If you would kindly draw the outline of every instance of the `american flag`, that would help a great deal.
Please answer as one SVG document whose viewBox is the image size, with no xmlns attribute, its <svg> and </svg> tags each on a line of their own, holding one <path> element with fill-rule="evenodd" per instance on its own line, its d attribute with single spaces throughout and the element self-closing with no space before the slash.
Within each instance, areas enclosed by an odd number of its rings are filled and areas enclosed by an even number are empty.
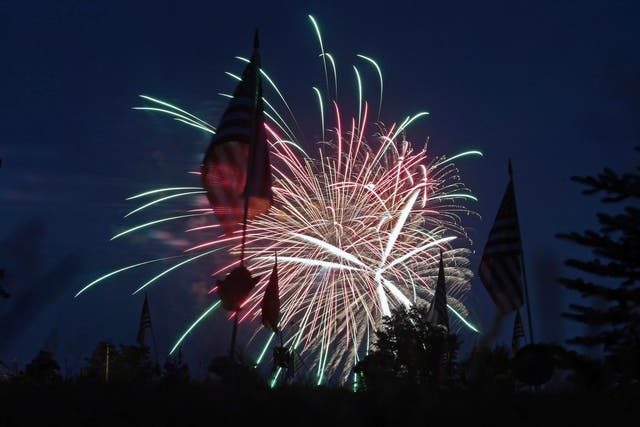
<svg viewBox="0 0 640 427">
<path fill-rule="evenodd" d="M 447 309 L 447 300 L 445 280 L 443 259 L 442 250 L 440 253 L 440 258 L 438 280 L 436 286 L 435 294 L 427 313 L 426 317 L 429 322 L 436 325 L 440 325 L 445 327 L 448 332 L 449 326 L 449 321 Z"/>
<path fill-rule="evenodd" d="M 261 306 L 262 314 L 262 322 L 264 326 L 269 328 L 278 333 L 278 325 L 280 314 L 280 306 L 278 282 L 277 255 L 276 255 L 275 263 L 265 291 Z"/>
<path fill-rule="evenodd" d="M 206 190 L 209 202 L 225 233 L 229 236 L 242 227 L 245 204 L 245 194 L 248 198 L 247 213 L 249 219 L 267 211 L 271 205 L 272 198 L 271 187 L 271 170 L 264 123 L 264 109 L 262 95 L 262 84 L 260 76 L 260 57 L 258 51 L 258 36 L 256 31 L 254 42 L 254 52 L 233 95 L 221 119 L 215 135 L 206 152 L 201 169 L 203 186 Z"/>
<path fill-rule="evenodd" d="M 521 265 L 522 249 L 517 211 L 512 176 L 511 164 L 509 163 L 510 179 L 484 249 L 479 268 L 479 275 L 481 280 L 497 307 L 504 313 L 509 313 L 523 304 L 522 285 L 522 269 Z"/>
<path fill-rule="evenodd" d="M 145 293 L 145 297 L 141 314 L 140 322 L 137 337 L 137 341 L 141 346 L 145 346 L 145 331 L 147 328 L 151 328 L 151 320 L 148 302 L 147 296 Z"/>
<path fill-rule="evenodd" d="M 515 318 L 513 334 L 512 341 L 512 354 L 516 354 L 520 347 L 520 340 L 525 337 L 524 330 L 519 310 L 516 310 L 516 314 Z"/>
</svg>

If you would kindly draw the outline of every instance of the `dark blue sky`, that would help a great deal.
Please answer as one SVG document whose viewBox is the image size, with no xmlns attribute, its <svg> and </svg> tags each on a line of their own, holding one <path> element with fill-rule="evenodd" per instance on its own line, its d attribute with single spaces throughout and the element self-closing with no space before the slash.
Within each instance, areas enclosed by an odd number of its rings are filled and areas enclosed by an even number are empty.
<svg viewBox="0 0 640 427">
<path fill-rule="evenodd" d="M 146 1 L 5 1 L 0 5 L 1 85 L 0 155 L 4 160 L 0 175 L 0 264 L 8 269 L 7 285 L 16 297 L 0 310 L 15 333 L 0 351 L 2 359 L 28 360 L 46 341 L 57 343 L 59 354 L 72 364 L 101 338 L 133 342 L 142 299 L 129 294 L 144 275 L 109 282 L 78 300 L 71 300 L 74 292 L 98 274 L 123 265 L 170 251 L 147 238 L 111 244 L 107 239 L 124 224 L 125 197 L 164 184 L 195 183 L 184 172 L 198 166 L 208 137 L 165 118 L 131 110 L 141 92 L 169 100 L 215 123 L 226 102 L 215 93 L 232 90 L 234 84 L 223 72 L 242 69 L 234 55 L 249 55 L 254 27 L 260 27 L 263 67 L 275 78 L 293 107 L 309 140 L 320 126 L 312 86 L 324 84 L 317 42 L 306 15 L 311 13 L 319 20 L 327 50 L 337 58 L 343 105 L 353 101 L 352 64 L 359 64 L 356 54 L 363 53 L 379 61 L 386 79 L 382 118 L 387 124 L 424 109 L 432 114 L 409 130 L 408 139 L 421 142 L 430 137 L 433 154 L 452 154 L 470 148 L 480 149 L 486 156 L 458 162 L 463 178 L 479 198 L 477 209 L 484 221 L 469 221 L 477 255 L 472 259 L 474 270 L 507 180 L 506 159 L 512 159 L 537 335 L 546 340 L 562 340 L 565 329 L 575 333 L 577 328 L 559 323 L 558 313 L 568 304 L 552 278 L 565 272 L 562 259 L 582 253 L 554 238 L 556 232 L 585 229 L 595 223 L 596 201 L 584 197 L 569 176 L 595 173 L 605 166 L 628 170 L 634 162 L 626 110 L 610 95 L 624 71 L 638 64 L 640 6 L 636 1 L 366 2 L 229 2 L 183 1 L 172 5 Z M 151 308 L 160 347 L 168 348 L 175 336 L 204 306 L 203 280 L 208 270 L 203 267 L 159 284 L 151 293 Z M 198 332 L 185 351 L 204 364 L 218 341 L 226 349 L 228 329 L 220 316 Z M 486 330 L 491 326 L 494 307 L 476 278 L 467 300 L 476 321 Z M 365 92 L 377 103 L 377 87 L 372 77 Z M 28 219 L 40 224 L 41 232 L 21 228 Z M 69 254 L 73 258 L 61 269 L 58 263 Z"/>
</svg>

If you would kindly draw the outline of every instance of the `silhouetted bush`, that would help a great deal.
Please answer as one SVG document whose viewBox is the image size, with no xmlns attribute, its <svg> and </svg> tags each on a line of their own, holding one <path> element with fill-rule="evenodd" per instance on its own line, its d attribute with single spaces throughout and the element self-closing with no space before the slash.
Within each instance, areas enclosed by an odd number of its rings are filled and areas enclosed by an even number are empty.
<svg viewBox="0 0 640 427">
<path fill-rule="evenodd" d="M 45 350 L 41 350 L 31 362 L 27 364 L 24 373 L 24 378 L 26 381 L 44 384 L 48 384 L 62 381 L 59 373 L 60 369 L 60 366 L 53 356 L 52 352 Z"/>
</svg>

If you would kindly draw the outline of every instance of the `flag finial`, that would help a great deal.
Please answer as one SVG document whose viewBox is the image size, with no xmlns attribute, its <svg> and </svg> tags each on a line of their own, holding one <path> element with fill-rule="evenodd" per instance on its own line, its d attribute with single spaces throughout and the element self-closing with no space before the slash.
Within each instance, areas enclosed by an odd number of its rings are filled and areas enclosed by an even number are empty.
<svg viewBox="0 0 640 427">
<path fill-rule="evenodd" d="M 509 157 L 508 162 L 508 169 L 509 177 L 511 178 L 513 177 L 513 173 L 511 160 Z"/>
<path fill-rule="evenodd" d="M 254 38 L 254 49 L 258 49 L 259 47 L 259 33 L 257 28 L 255 29 Z"/>
</svg>

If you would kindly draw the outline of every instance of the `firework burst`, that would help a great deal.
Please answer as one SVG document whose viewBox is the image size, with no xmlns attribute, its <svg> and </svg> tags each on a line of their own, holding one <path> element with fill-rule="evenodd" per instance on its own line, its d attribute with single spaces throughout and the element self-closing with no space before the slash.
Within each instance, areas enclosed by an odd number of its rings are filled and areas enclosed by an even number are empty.
<svg viewBox="0 0 640 427">
<path fill-rule="evenodd" d="M 476 199 L 460 180 L 453 160 L 461 156 L 481 154 L 474 150 L 448 158 L 428 156 L 427 146 L 417 149 L 405 139 L 406 128 L 425 113 L 420 113 L 388 128 L 370 121 L 369 105 L 363 99 L 358 70 L 354 68 L 358 84 L 359 104 L 358 116 L 345 121 L 336 101 L 327 102 L 331 114 L 327 116 L 334 125 L 317 145 L 317 152 L 312 157 L 298 144 L 291 128 L 277 111 L 265 100 L 271 112 L 267 129 L 272 161 L 274 203 L 270 211 L 248 222 L 245 261 L 248 268 L 261 279 L 242 306 L 240 321 L 256 326 L 251 341 L 260 364 L 274 336 L 259 324 L 260 304 L 274 257 L 278 254 L 282 319 L 280 324 L 285 336 L 285 345 L 306 359 L 307 372 L 313 370 L 319 383 L 331 378 L 341 383 L 346 381 L 353 365 L 369 348 L 369 338 L 383 316 L 396 306 L 409 306 L 429 302 L 434 292 L 438 269 L 438 253 L 443 249 L 449 306 L 457 325 L 475 329 L 465 318 L 469 315 L 462 301 L 472 278 L 468 258 L 470 241 L 461 218 L 471 214 L 464 202 Z M 213 240 L 190 247 L 180 256 L 185 258 L 150 279 L 135 291 L 140 291 L 172 271 L 218 252 L 240 253 L 241 234 L 225 238 L 215 223 L 186 230 L 221 234 Z M 174 187 L 149 191 L 129 199 L 161 196 L 132 211 L 128 215 L 178 197 L 205 198 L 201 187 Z M 194 115 L 162 101 L 144 96 L 154 105 L 143 109 L 165 113 L 184 123 L 214 134 L 214 128 Z M 127 229 L 113 238 L 167 222 L 211 215 L 210 209 L 196 209 L 177 216 L 157 220 Z M 172 352 L 198 324 L 220 305 L 216 301 L 179 337 Z M 84 287 L 78 294 L 107 278 L 130 269 L 159 261 L 158 259 L 132 265 L 107 274 Z M 317 25 L 311 17 L 319 39 L 325 72 L 328 60 L 335 73 L 335 64 L 331 55 L 325 52 Z M 313 88 L 318 97 L 323 130 L 325 126 L 325 103 L 319 89 Z M 229 272 L 239 261 L 233 261 L 214 272 L 214 276 Z M 382 94 L 382 77 L 379 66 L 370 58 L 357 55 L 374 66 L 380 76 L 380 98 Z M 277 94 L 282 94 L 270 78 L 263 72 Z"/>
</svg>

